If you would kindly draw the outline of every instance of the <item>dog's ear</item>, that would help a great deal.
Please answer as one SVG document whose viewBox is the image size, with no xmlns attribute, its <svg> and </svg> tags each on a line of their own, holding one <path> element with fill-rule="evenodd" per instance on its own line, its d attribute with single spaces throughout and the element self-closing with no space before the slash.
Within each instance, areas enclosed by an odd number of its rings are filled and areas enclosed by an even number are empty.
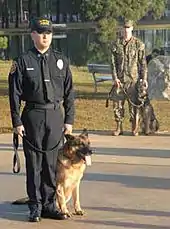
<svg viewBox="0 0 170 229">
<path fill-rule="evenodd" d="M 70 134 L 66 134 L 65 137 L 67 141 L 72 140 L 76 139 L 75 138 L 74 136 Z"/>
<path fill-rule="evenodd" d="M 85 136 L 88 137 L 88 132 L 86 128 L 84 128 L 82 133 L 80 134 Z"/>
</svg>

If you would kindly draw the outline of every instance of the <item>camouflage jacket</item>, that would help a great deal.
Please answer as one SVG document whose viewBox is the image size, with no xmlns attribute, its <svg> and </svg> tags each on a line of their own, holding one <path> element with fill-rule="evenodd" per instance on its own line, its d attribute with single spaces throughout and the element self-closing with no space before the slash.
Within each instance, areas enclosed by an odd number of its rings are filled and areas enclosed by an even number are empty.
<svg viewBox="0 0 170 229">
<path fill-rule="evenodd" d="M 145 53 L 145 47 L 142 41 L 133 36 L 132 37 L 128 43 L 127 43 L 122 39 L 124 38 L 119 38 L 116 42 L 112 44 L 111 49 L 111 64 L 113 81 L 117 78 L 121 80 L 123 82 L 131 81 L 135 81 L 136 82 L 138 78 L 143 79 L 147 79 L 147 67 Z"/>
</svg>

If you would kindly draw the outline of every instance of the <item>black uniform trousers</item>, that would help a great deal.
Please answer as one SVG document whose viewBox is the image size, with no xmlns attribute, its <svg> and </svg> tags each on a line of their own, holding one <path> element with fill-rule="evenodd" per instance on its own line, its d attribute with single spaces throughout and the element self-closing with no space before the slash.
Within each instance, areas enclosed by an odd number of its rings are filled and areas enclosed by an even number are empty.
<svg viewBox="0 0 170 229">
<path fill-rule="evenodd" d="M 25 156 L 26 168 L 26 178 L 27 192 L 29 199 L 29 204 L 28 204 L 30 211 L 39 211 L 40 215 L 42 210 L 47 211 L 52 211 L 56 210 L 56 164 L 58 152 L 58 149 L 56 149 L 51 152 L 44 152 L 46 153 L 37 152 L 30 147 L 26 141 L 23 141 L 23 147 Z M 58 107 L 51 109 L 40 109 L 30 108 L 26 106 L 23 111 L 22 115 L 22 119 L 26 134 L 27 139 L 34 145 L 38 148 L 44 150 L 50 150 L 61 140 L 63 124 L 63 115 L 61 109 Z"/>
</svg>

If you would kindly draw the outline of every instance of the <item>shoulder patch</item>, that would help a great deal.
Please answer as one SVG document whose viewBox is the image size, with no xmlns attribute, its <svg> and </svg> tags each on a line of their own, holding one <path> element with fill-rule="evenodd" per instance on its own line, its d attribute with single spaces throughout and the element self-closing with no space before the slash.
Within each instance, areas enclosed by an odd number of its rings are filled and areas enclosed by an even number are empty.
<svg viewBox="0 0 170 229">
<path fill-rule="evenodd" d="M 16 61 L 13 61 L 10 69 L 10 74 L 12 74 L 16 71 L 16 67 L 17 67 Z"/>
</svg>

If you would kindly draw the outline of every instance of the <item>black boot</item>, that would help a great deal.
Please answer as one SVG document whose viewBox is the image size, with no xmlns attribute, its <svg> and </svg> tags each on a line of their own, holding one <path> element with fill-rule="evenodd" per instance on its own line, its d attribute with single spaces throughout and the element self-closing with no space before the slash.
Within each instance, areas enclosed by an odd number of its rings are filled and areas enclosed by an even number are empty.
<svg viewBox="0 0 170 229">
<path fill-rule="evenodd" d="M 29 222 L 40 222 L 41 220 L 40 214 L 39 214 L 37 210 L 33 210 L 35 211 L 31 211 L 29 217 Z"/>
</svg>

